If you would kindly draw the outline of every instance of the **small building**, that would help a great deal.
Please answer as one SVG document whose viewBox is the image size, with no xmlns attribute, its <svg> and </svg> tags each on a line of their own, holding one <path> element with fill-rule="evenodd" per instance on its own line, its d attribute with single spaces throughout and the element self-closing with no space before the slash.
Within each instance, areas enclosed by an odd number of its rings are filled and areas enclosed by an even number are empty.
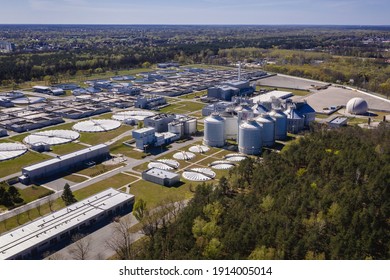
<svg viewBox="0 0 390 280">
<path fill-rule="evenodd" d="M 155 128 L 151 127 L 146 127 L 136 130 L 132 131 L 132 135 L 133 137 L 136 141 L 136 148 L 140 150 L 144 150 L 144 147 L 155 143 L 156 141 L 155 132 L 156 132 Z"/>
<path fill-rule="evenodd" d="M 156 168 L 152 168 L 142 172 L 142 177 L 144 180 L 152 182 L 160 185 L 167 186 L 172 186 L 180 182 L 180 175 L 176 173 Z"/>
<path fill-rule="evenodd" d="M 335 117 L 335 118 L 328 122 L 328 126 L 331 128 L 340 128 L 338 127 L 346 126 L 348 121 L 348 118 L 344 117 Z"/>
<path fill-rule="evenodd" d="M 41 86 L 34 86 L 33 88 L 34 92 L 35 92 L 52 95 L 61 95 L 65 94 L 65 91 L 63 89 L 55 87 Z"/>
<path fill-rule="evenodd" d="M 135 199 L 134 195 L 124 193 L 112 188 L 108 189 L 62 209 L 35 220 L 4 234 L 0 236 L 0 260 L 21 259 L 39 259 L 45 251 L 49 251 L 51 248 L 59 243 L 70 240 L 72 236 L 100 222 L 109 221 L 115 216 L 130 212 Z"/>
<path fill-rule="evenodd" d="M 44 161 L 40 163 L 29 166 L 22 168 L 22 176 L 19 177 L 19 181 L 25 184 L 28 184 L 42 179 L 49 178 L 68 171 L 85 166 L 92 162 L 101 161 L 106 160 L 109 156 L 109 147 L 103 143 L 98 145 L 94 146 L 84 149 L 68 154 Z"/>
<path fill-rule="evenodd" d="M 136 100 L 134 106 L 136 108 L 147 109 L 151 109 L 156 107 L 159 106 L 167 104 L 167 103 L 166 99 L 162 96 L 153 96 L 139 95 Z"/>
</svg>

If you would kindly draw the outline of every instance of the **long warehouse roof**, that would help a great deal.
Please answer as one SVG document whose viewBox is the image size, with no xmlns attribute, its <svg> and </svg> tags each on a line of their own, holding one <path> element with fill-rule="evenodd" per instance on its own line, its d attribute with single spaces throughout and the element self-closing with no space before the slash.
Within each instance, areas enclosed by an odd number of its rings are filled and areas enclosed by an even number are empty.
<svg viewBox="0 0 390 280">
<path fill-rule="evenodd" d="M 134 195 L 124 193 L 110 188 L 74 204 L 29 223 L 12 231 L 6 233 L 0 236 L 0 259 L 7 259 L 15 257 L 20 253 L 30 248 L 34 248 L 39 244 L 47 240 L 48 241 L 64 232 L 97 216 L 109 209 L 134 198 Z"/>
</svg>

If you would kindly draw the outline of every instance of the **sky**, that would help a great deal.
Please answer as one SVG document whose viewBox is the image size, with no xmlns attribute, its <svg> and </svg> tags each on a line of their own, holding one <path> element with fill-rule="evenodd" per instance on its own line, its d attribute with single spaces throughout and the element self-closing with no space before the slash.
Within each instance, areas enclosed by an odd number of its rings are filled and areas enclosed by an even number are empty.
<svg viewBox="0 0 390 280">
<path fill-rule="evenodd" d="M 325 24 L 336 25 L 390 25 L 390 0 L 384 0 L 253 0 L 108 0 L 0 0 L 0 24 L 260 24 L 310 24 L 321 25 Z"/>
</svg>

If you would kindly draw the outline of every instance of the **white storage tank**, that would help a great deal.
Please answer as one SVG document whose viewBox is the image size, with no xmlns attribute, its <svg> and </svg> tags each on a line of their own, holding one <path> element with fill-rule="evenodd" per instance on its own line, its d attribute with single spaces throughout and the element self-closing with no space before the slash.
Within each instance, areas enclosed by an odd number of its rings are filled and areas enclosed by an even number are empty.
<svg viewBox="0 0 390 280">
<path fill-rule="evenodd" d="M 204 138 L 203 143 L 208 146 L 215 147 L 223 147 L 225 144 L 225 120 L 218 114 L 214 113 L 207 117 L 204 121 Z"/>
<path fill-rule="evenodd" d="M 225 138 L 227 139 L 231 139 L 236 140 L 238 136 L 238 120 L 237 116 L 236 116 L 230 112 L 225 112 L 220 115 L 224 118 L 225 122 Z"/>
<path fill-rule="evenodd" d="M 270 147 L 274 145 L 275 143 L 275 122 L 268 113 L 264 113 L 266 114 L 261 114 L 256 120 L 260 125 L 262 128 L 262 134 L 263 146 Z"/>
<path fill-rule="evenodd" d="M 173 133 L 180 136 L 181 138 L 184 134 L 184 124 L 181 122 L 177 122 L 175 121 L 168 124 L 168 132 Z"/>
<path fill-rule="evenodd" d="M 287 137 L 287 116 L 279 109 L 274 109 L 276 110 L 272 110 L 270 114 L 269 114 L 271 117 L 275 122 L 275 139 L 278 140 L 285 140 Z"/>
<path fill-rule="evenodd" d="M 258 103 L 256 104 L 252 107 L 252 108 L 254 115 L 258 115 L 256 116 L 263 114 L 270 112 L 269 111 L 265 106 L 259 103 Z"/>
<path fill-rule="evenodd" d="M 239 123 L 241 123 L 243 121 L 245 121 L 253 118 L 254 116 L 253 110 L 248 105 L 244 103 L 239 106 L 238 105 L 235 109 L 236 114 L 237 113 Z"/>
<path fill-rule="evenodd" d="M 239 152 L 244 154 L 251 155 L 257 155 L 261 154 L 262 148 L 262 129 L 258 122 L 252 119 L 244 122 L 239 126 L 239 139 L 238 144 L 239 148 Z"/>
<path fill-rule="evenodd" d="M 194 135 L 197 131 L 197 119 L 193 118 L 186 120 L 184 124 L 184 134 L 187 135 Z"/>
<path fill-rule="evenodd" d="M 293 107 L 289 107 L 284 113 L 286 114 L 287 118 L 287 128 L 288 132 L 293 133 L 297 133 L 303 130 L 304 129 L 305 121 L 304 117 L 299 114 L 297 110 Z"/>
</svg>

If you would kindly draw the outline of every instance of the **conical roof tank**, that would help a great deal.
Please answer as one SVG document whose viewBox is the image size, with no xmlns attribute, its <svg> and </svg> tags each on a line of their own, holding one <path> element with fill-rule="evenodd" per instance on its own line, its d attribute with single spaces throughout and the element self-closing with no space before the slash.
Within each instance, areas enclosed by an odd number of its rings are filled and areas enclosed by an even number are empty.
<svg viewBox="0 0 390 280">
<path fill-rule="evenodd" d="M 257 155 L 261 154 L 262 148 L 262 129 L 260 125 L 255 120 L 251 119 L 242 123 L 239 127 L 239 141 L 238 139 L 239 152 L 249 155 Z"/>
<path fill-rule="evenodd" d="M 287 137 L 287 116 L 279 109 L 273 109 L 269 115 L 271 116 L 271 117 L 275 122 L 275 139 L 278 140 L 285 140 Z"/>
<path fill-rule="evenodd" d="M 206 145 L 213 147 L 223 147 L 225 144 L 225 120 L 219 115 L 215 113 L 214 113 L 207 117 L 204 121 L 204 138 L 203 143 Z"/>
<path fill-rule="evenodd" d="M 256 115 L 260 115 L 266 113 L 270 112 L 269 111 L 266 107 L 259 103 L 258 103 L 256 104 L 252 107 L 252 109 L 254 114 Z"/>
<path fill-rule="evenodd" d="M 262 135 L 263 145 L 267 147 L 272 147 L 275 143 L 275 122 L 271 117 L 270 115 L 266 113 L 267 114 L 263 114 L 256 118 L 256 120 L 260 125 L 262 128 Z"/>
</svg>

